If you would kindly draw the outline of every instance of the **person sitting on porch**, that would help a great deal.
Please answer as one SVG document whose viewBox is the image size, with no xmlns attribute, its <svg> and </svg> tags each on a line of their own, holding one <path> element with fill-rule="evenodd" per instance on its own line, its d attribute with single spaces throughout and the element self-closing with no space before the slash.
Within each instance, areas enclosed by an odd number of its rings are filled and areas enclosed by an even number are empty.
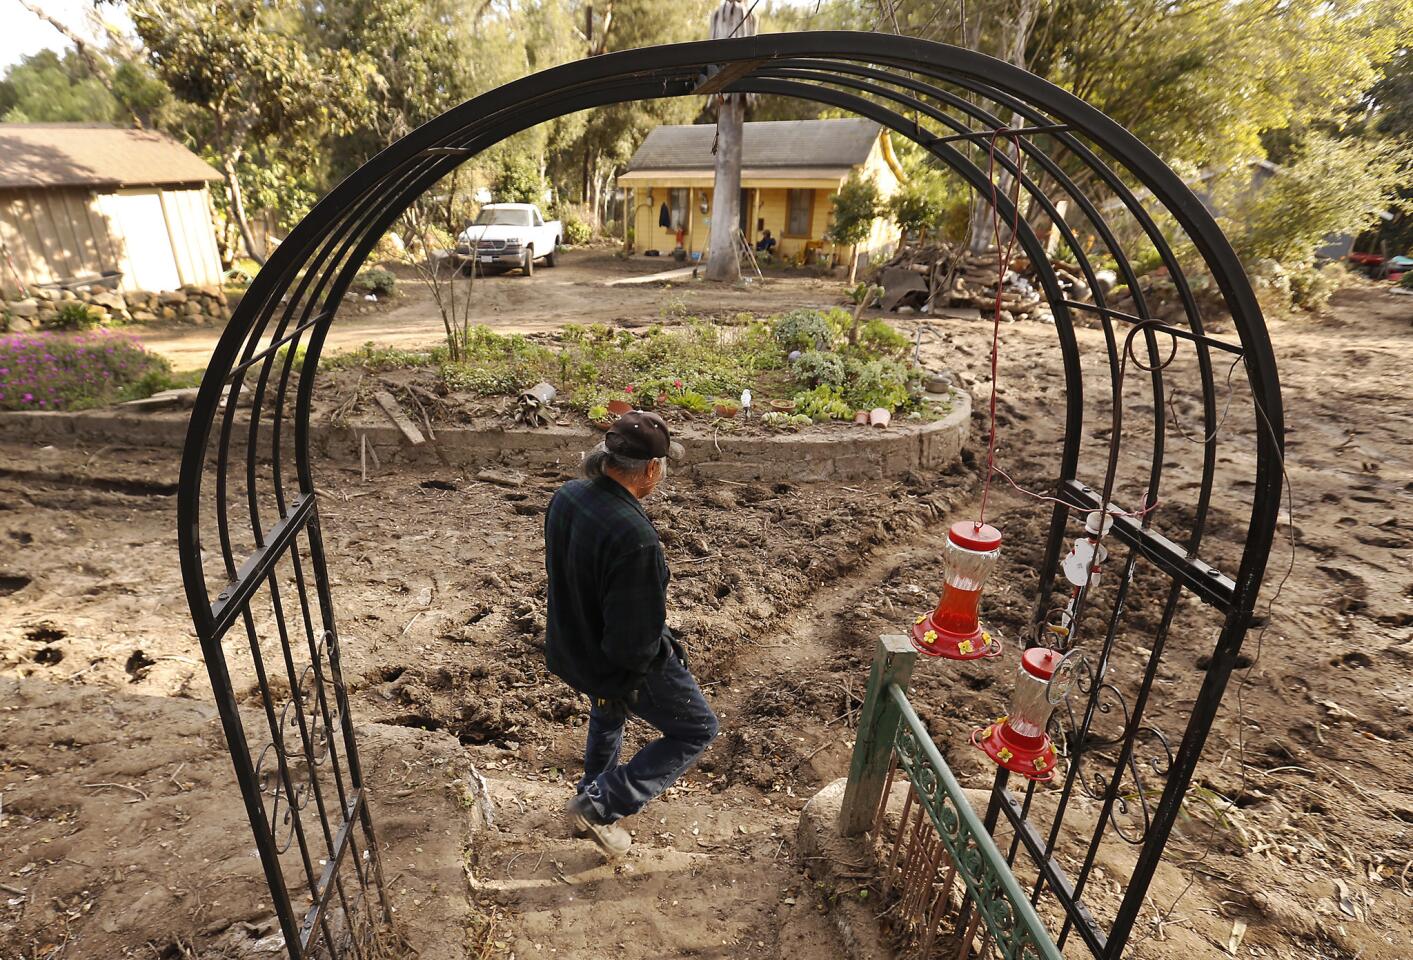
<svg viewBox="0 0 1413 960">
<path fill-rule="evenodd" d="M 756 244 L 756 251 L 771 254 L 777 242 L 767 228 Z"/>
</svg>

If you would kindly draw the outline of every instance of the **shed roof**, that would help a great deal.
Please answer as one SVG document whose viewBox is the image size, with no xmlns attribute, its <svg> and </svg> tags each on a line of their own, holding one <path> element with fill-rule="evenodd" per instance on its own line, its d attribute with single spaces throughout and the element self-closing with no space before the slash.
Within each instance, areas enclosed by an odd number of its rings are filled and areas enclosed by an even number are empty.
<svg viewBox="0 0 1413 960">
<path fill-rule="evenodd" d="M 865 163 L 881 130 L 880 124 L 864 119 L 810 120 L 746 122 L 743 127 L 742 167 L 755 169 L 816 168 L 846 169 Z M 716 129 L 713 124 L 660 126 L 652 130 L 629 162 L 628 171 L 711 169 L 715 163 L 712 150 Z"/>
<path fill-rule="evenodd" d="M 220 174 L 184 146 L 162 133 L 96 124 L 54 123 L 46 124 L 0 124 L 0 188 L 38 188 L 68 186 L 129 186 L 203 182 L 218 179 Z"/>
</svg>

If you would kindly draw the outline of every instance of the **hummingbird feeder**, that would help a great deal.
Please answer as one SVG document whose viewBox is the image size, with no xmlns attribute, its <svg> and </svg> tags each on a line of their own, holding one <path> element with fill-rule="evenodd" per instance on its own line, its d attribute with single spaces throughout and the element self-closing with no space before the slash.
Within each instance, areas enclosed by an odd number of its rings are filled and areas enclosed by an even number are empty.
<svg viewBox="0 0 1413 960">
<path fill-rule="evenodd" d="M 998 656 L 1001 651 L 1000 642 L 982 627 L 978 611 L 982 589 L 995 567 L 999 557 L 1002 538 L 999 530 L 988 524 L 969 520 L 956 522 L 949 529 L 944 548 L 944 580 L 942 596 L 933 612 L 918 618 L 911 632 L 912 643 L 923 654 L 957 660 L 968 660 Z"/>
<path fill-rule="evenodd" d="M 1074 626 L 1074 618 L 1079 601 L 1085 590 L 1099 583 L 1101 566 L 1108 556 L 1108 549 L 1102 545 L 1101 540 L 1112 528 L 1113 518 L 1100 511 L 1093 511 L 1088 514 L 1085 525 L 1085 535 L 1076 540 L 1070 552 L 1061 563 L 1061 571 L 1072 586 L 1071 594 L 1058 624 L 1052 623 L 1048 626 L 1066 645 Z"/>
<path fill-rule="evenodd" d="M 1070 658 L 1055 650 L 1034 646 L 1023 653 L 1017 673 L 1016 686 L 1009 715 L 982 729 L 973 731 L 972 742 L 1001 767 L 1032 780 L 1045 781 L 1051 779 L 1057 761 L 1054 747 L 1046 731 L 1053 709 L 1068 695 L 1073 679 Z"/>
</svg>

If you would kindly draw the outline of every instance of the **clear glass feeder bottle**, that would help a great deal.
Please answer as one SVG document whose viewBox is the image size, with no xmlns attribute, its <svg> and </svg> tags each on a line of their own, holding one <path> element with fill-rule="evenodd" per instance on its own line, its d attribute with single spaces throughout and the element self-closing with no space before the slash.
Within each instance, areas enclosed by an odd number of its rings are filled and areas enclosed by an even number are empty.
<svg viewBox="0 0 1413 960">
<path fill-rule="evenodd" d="M 1000 531 L 990 525 L 973 521 L 959 521 L 950 527 L 944 546 L 944 579 L 942 595 L 932 614 L 919 618 L 912 631 L 913 643 L 921 653 L 953 659 L 972 659 L 1000 654 L 999 645 L 982 628 L 979 616 L 981 594 L 999 559 L 1002 539 Z"/>
<path fill-rule="evenodd" d="M 973 733 L 973 743 L 985 752 L 1001 767 L 1035 780 L 1049 780 L 1057 761 L 1056 753 L 1046 730 L 1054 709 L 1068 694 L 1073 673 L 1062 665 L 1065 659 L 1060 652 L 1041 647 L 1025 650 L 1016 673 L 1015 687 L 1008 717 Z"/>
</svg>

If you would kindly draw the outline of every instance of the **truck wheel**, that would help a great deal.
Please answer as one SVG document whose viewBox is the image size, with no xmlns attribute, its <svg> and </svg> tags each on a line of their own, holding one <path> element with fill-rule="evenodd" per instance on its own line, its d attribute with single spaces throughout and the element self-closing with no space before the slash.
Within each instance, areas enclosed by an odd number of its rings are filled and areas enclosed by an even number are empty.
<svg viewBox="0 0 1413 960">
<path fill-rule="evenodd" d="M 556 260 L 557 246 L 550 251 L 543 260 L 546 267 L 552 268 L 556 266 Z"/>
<path fill-rule="evenodd" d="M 524 254 L 522 265 L 523 272 L 526 277 L 533 276 L 534 266 L 534 254 L 533 247 L 527 247 Z"/>
</svg>

